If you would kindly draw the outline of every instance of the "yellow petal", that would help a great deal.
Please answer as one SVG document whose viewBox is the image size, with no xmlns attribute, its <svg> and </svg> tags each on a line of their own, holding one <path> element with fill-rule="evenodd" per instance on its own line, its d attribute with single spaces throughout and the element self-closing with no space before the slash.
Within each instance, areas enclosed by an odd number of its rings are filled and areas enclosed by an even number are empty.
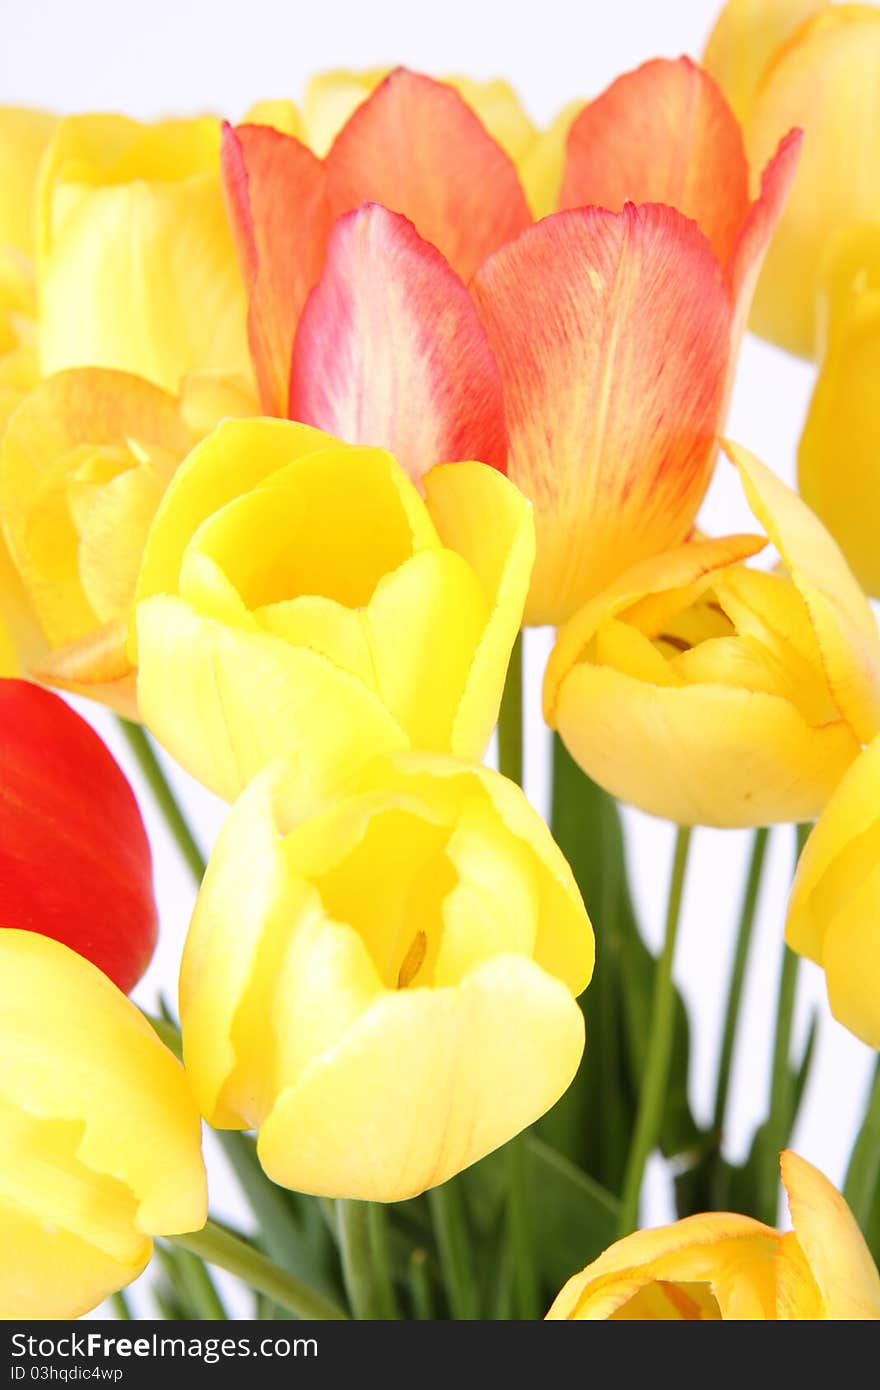
<svg viewBox="0 0 880 1390">
<path fill-rule="evenodd" d="M 0 245 L 11 246 L 30 255 L 33 249 L 35 188 L 40 161 L 57 124 L 57 118 L 46 112 L 29 108 L 0 107 Z"/>
<path fill-rule="evenodd" d="M 403 990 L 377 998 L 331 1052 L 314 1060 L 296 1084 L 281 1093 L 260 1132 L 257 1151 L 271 1179 L 301 1191 L 385 1201 L 403 1200 L 445 1180 L 499 1146 L 547 1110 L 569 1085 L 583 1050 L 583 1017 L 568 990 L 530 961 L 518 956 L 501 956 L 482 965 L 454 988 Z M 370 1163 L 363 1162 L 363 1144 L 369 1143 Z"/>
<path fill-rule="evenodd" d="M 583 101 L 575 100 L 564 106 L 545 131 L 540 132 L 531 146 L 517 161 L 518 172 L 531 210 L 536 219 L 546 216 L 556 210 L 562 185 L 567 138 L 572 124 L 584 105 Z"/>
<path fill-rule="evenodd" d="M 864 114 L 873 110 L 880 73 L 880 14 L 874 6 L 862 4 L 826 5 L 780 49 L 761 80 L 745 132 L 748 157 L 753 171 L 763 168 L 781 136 L 792 127 L 802 127 L 806 136 L 795 181 L 765 260 L 750 320 L 757 333 L 804 357 L 815 353 L 815 299 L 822 257 L 832 233 L 850 223 L 880 221 L 880 146 L 875 138 L 873 121 Z"/>
<path fill-rule="evenodd" d="M 43 166 L 39 226 L 40 354 L 44 375 L 74 366 L 102 366 L 128 371 L 176 393 L 186 372 L 215 367 L 249 376 L 245 295 L 222 200 L 219 175 L 219 122 L 209 119 L 161 122 L 151 128 L 115 115 L 70 117 L 59 125 Z"/>
<path fill-rule="evenodd" d="M 451 752 L 466 758 L 479 758 L 484 751 L 497 717 L 510 652 L 520 627 L 535 554 L 535 533 L 531 505 L 513 484 L 496 471 L 476 462 L 444 464 L 431 470 L 423 480 L 428 508 L 442 544 L 457 552 L 469 563 L 481 584 L 490 615 L 474 659 L 452 731 Z"/>
<path fill-rule="evenodd" d="M 786 1232 L 780 1239 L 777 1250 L 776 1265 L 777 1320 L 825 1320 L 825 1309 L 823 1300 L 806 1258 L 794 1232 Z"/>
<path fill-rule="evenodd" d="M 880 226 L 846 228 L 834 240 L 824 264 L 823 282 L 828 322 L 824 355 L 799 448 L 798 469 L 800 492 L 838 541 L 855 573 L 870 594 L 880 597 L 880 547 L 875 543 L 880 522 L 880 409 L 876 385 L 880 371 Z"/>
<path fill-rule="evenodd" d="M 336 136 L 356 110 L 388 73 L 387 67 L 355 71 L 347 70 L 330 70 L 313 76 L 308 82 L 302 104 L 302 117 L 305 141 L 315 154 L 323 156 L 328 152 Z"/>
<path fill-rule="evenodd" d="M 728 443 L 724 447 L 737 467 L 750 508 L 766 530 L 806 604 L 822 655 L 830 688 L 841 714 L 851 725 L 862 742 L 868 742 L 880 729 L 880 640 L 873 612 L 836 543 L 808 507 L 763 464 L 741 447 Z"/>
<path fill-rule="evenodd" d="M 127 647 L 127 623 L 115 622 L 96 628 L 93 632 L 73 643 L 40 653 L 32 659 L 28 669 L 34 679 L 100 702 L 131 721 L 139 720 L 136 693 L 136 671 L 129 661 Z"/>
<path fill-rule="evenodd" d="M 746 125 L 754 104 L 756 94 L 765 72 L 781 48 L 808 18 L 826 7 L 826 0 L 726 0 L 705 47 L 701 64 L 716 80 L 741 124 Z"/>
<path fill-rule="evenodd" d="M 526 112 L 513 88 L 503 79 L 478 81 L 468 77 L 450 76 L 444 79 L 455 87 L 464 100 L 479 117 L 488 132 L 517 165 L 538 137 L 538 131 Z"/>
<path fill-rule="evenodd" d="M 81 566 L 80 540 L 71 507 L 70 493 L 77 473 L 92 455 L 107 457 L 110 450 L 115 462 L 109 473 L 138 465 L 129 445 L 164 458 L 179 458 L 190 445 L 190 435 L 180 419 L 178 402 L 145 381 L 119 373 L 86 369 L 61 374 L 37 386 L 20 406 L 6 430 L 0 454 L 0 503 L 10 548 L 44 632 L 52 645 L 62 645 L 92 634 L 101 622 L 87 594 Z M 103 514 L 87 560 L 94 573 L 89 585 L 97 600 L 113 595 L 104 611 L 109 616 L 115 606 L 126 607 L 132 596 L 134 579 L 155 499 L 156 487 L 129 498 L 125 484 L 100 499 Z"/>
<path fill-rule="evenodd" d="M 880 1010 L 875 983 L 880 965 L 880 777 L 880 737 L 853 762 L 825 808 L 801 855 L 789 905 L 786 938 L 791 948 L 825 968 L 832 1012 L 842 1023 L 871 1046 L 880 1046 Z"/>
<path fill-rule="evenodd" d="M 406 746 L 406 735 L 374 694 L 354 677 L 307 648 L 294 648 L 273 635 L 231 627 L 199 614 L 181 599 L 159 595 L 140 603 L 137 612 L 139 662 L 138 705 L 144 723 L 186 769 L 219 795 L 231 801 L 253 777 L 275 757 L 292 754 L 297 758 L 302 798 L 307 801 L 317 787 L 343 780 L 348 771 L 375 754 Z"/>
<path fill-rule="evenodd" d="M 711 1294 L 717 1306 L 714 1316 L 729 1319 L 772 1319 L 774 1315 L 774 1255 L 778 1238 L 773 1230 L 750 1218 L 724 1213 L 688 1217 L 666 1227 L 636 1232 L 610 1246 L 597 1260 L 569 1280 L 558 1295 L 547 1316 L 552 1320 L 606 1320 L 625 1316 L 626 1305 L 635 1300 L 643 1301 L 645 1293 L 659 1284 L 659 1305 L 634 1314 L 653 1318 L 694 1320 L 706 1317 L 705 1291 Z"/>
<path fill-rule="evenodd" d="M 265 99 L 254 103 L 248 110 L 243 119 L 243 123 L 268 126 L 280 132 L 302 140 L 304 135 L 302 118 L 295 104 L 287 99 Z"/>
<path fill-rule="evenodd" d="M 76 1316 L 94 1306 L 109 1292 L 136 1277 L 149 1256 L 149 1236 L 197 1229 L 205 1223 L 207 1199 L 198 1119 L 182 1069 L 132 1003 L 92 964 L 50 938 L 6 929 L 0 933 L 0 1073 L 0 1129 L 14 1156 L 0 1179 L 0 1307 L 6 1317 Z"/>
<path fill-rule="evenodd" d="M 823 1298 L 826 1318 L 836 1320 L 880 1320 L 880 1276 L 860 1231 L 845 1201 L 822 1173 L 790 1150 L 782 1153 L 780 1162 L 795 1234 Z"/>
</svg>

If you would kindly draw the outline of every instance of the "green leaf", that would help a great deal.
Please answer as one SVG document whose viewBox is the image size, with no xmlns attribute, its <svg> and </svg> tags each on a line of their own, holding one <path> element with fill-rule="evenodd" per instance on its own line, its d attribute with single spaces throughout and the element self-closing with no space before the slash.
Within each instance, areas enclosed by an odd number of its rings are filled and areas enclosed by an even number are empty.
<svg viewBox="0 0 880 1390">
<path fill-rule="evenodd" d="M 537 1252 L 547 1306 L 568 1278 L 591 1262 L 615 1239 L 618 1216 L 618 1203 L 612 1195 L 566 1158 L 530 1133 L 526 1138 L 531 1160 L 531 1187 L 530 1206 L 535 1230 L 539 1235 Z"/>
</svg>

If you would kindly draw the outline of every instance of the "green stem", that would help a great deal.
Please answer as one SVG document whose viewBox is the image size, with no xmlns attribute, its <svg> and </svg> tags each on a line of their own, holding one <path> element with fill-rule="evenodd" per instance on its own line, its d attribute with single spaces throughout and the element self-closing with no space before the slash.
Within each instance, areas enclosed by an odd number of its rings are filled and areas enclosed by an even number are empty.
<svg viewBox="0 0 880 1390">
<path fill-rule="evenodd" d="M 377 1281 L 374 1277 L 369 1211 L 370 1203 L 352 1199 L 337 1199 L 336 1204 L 337 1231 L 344 1283 L 353 1317 L 359 1320 L 375 1320 L 380 1317 Z"/>
<path fill-rule="evenodd" d="M 498 765 L 502 774 L 518 784 L 522 784 L 523 766 L 523 638 L 520 632 L 513 647 L 498 719 Z"/>
<path fill-rule="evenodd" d="M 766 1125 L 762 1170 L 759 1182 L 759 1218 L 769 1225 L 776 1226 L 779 1184 L 779 1155 L 787 1140 L 791 1125 L 793 1108 L 793 1083 L 790 1065 L 790 1048 L 799 964 L 799 958 L 784 944 L 780 978 L 772 1061 L 769 1110 Z"/>
<path fill-rule="evenodd" d="M 599 805 L 599 823 L 601 852 L 600 911 L 597 920 L 598 945 L 594 987 L 600 1045 L 595 1060 L 601 1076 L 601 1095 L 604 1101 L 605 1116 L 599 1130 L 600 1175 L 604 1184 L 616 1193 L 619 1188 L 626 1157 L 626 1128 L 623 1109 L 617 1102 L 623 1071 L 621 1052 L 621 1031 L 619 1015 L 621 978 L 619 912 L 625 871 L 617 840 L 617 809 L 609 796 L 602 795 Z"/>
<path fill-rule="evenodd" d="M 636 1227 L 639 1214 L 639 1199 L 647 1160 L 656 1143 L 662 1118 L 672 1048 L 675 998 L 672 975 L 675 946 L 678 930 L 691 834 L 688 827 L 678 827 L 667 909 L 663 949 L 655 968 L 650 1031 L 635 1128 L 628 1157 L 620 1209 L 619 1235 L 626 1235 Z"/>
<path fill-rule="evenodd" d="M 758 828 L 754 834 L 747 880 L 738 927 L 734 958 L 728 992 L 719 1061 L 713 1127 L 720 1148 L 725 1122 L 734 1048 L 740 1012 L 746 967 L 749 954 L 768 841 L 768 828 Z"/>
<path fill-rule="evenodd" d="M 424 1249 L 417 1248 L 412 1250 L 409 1260 L 409 1284 L 413 1315 L 415 1320 L 433 1320 L 435 1315 L 428 1266 L 428 1257 Z"/>
<path fill-rule="evenodd" d="M 476 1294 L 471 1266 L 467 1226 L 460 1188 L 453 1181 L 429 1190 L 428 1199 L 440 1262 L 452 1317 L 456 1320 L 469 1320 L 476 1317 Z"/>
<path fill-rule="evenodd" d="M 118 723 L 122 733 L 140 768 L 182 856 L 197 884 L 201 883 L 206 865 L 204 857 L 187 822 L 182 813 L 147 733 L 142 726 L 120 717 Z"/>
<path fill-rule="evenodd" d="M 529 1159 L 524 1134 L 518 1134 L 506 1146 L 509 1191 L 508 1200 L 509 1233 L 513 1260 L 513 1282 L 517 1317 L 522 1320 L 537 1320 L 540 1314 L 540 1296 L 535 1264 L 528 1167 Z"/>
<path fill-rule="evenodd" d="M 391 1267 L 388 1221 L 386 1207 L 380 1203 L 372 1202 L 368 1204 L 368 1221 L 370 1248 L 376 1281 L 376 1298 L 379 1319 L 392 1320 L 399 1318 L 399 1313 Z"/>
<path fill-rule="evenodd" d="M 130 1320 L 132 1316 L 128 1301 L 123 1291 L 120 1290 L 111 1295 L 110 1302 L 117 1318 L 121 1320 Z"/>
<path fill-rule="evenodd" d="M 875 1071 L 864 1118 L 853 1148 L 844 1185 L 843 1194 L 863 1232 L 867 1231 L 877 1193 L 878 1181 L 880 1177 L 880 1060 L 877 1061 Z"/>
<path fill-rule="evenodd" d="M 249 1244 L 211 1221 L 200 1231 L 166 1238 L 169 1242 L 234 1275 L 255 1291 L 265 1295 L 298 1318 L 318 1320 L 347 1320 L 347 1314 L 330 1300 L 317 1293 L 300 1280 L 280 1269 Z"/>
<path fill-rule="evenodd" d="M 198 1320 L 226 1320 L 227 1314 L 208 1271 L 202 1260 L 186 1250 L 178 1250 L 180 1260 L 179 1271 L 187 1300 Z"/>
</svg>

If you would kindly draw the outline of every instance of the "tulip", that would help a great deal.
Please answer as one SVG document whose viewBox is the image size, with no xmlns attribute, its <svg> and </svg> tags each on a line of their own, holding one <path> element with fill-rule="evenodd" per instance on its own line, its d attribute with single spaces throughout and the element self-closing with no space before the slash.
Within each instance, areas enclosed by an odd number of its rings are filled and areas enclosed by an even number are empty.
<svg viewBox="0 0 880 1390">
<path fill-rule="evenodd" d="M 267 768 L 237 801 L 215 846 L 190 927 L 181 970 L 180 1005 L 186 1067 L 197 1102 L 209 1122 L 221 1128 L 258 1128 L 258 1157 L 272 1181 L 310 1193 L 385 1201 L 403 1200 L 445 1180 L 499 1146 L 546 1111 L 569 1085 L 582 1054 L 584 1021 L 574 998 L 587 986 L 593 966 L 593 935 L 575 881 L 560 851 L 518 787 L 493 772 L 439 755 L 408 752 L 375 760 L 349 779 L 343 794 L 315 800 L 305 816 L 299 815 L 299 768 L 283 761 Z"/>
<path fill-rule="evenodd" d="M 806 132 L 805 150 L 796 181 L 768 253 L 756 294 L 751 323 L 757 333 L 801 356 L 814 356 L 817 344 L 816 299 L 823 259 L 836 236 L 855 223 L 880 223 L 880 147 L 872 117 L 880 75 L 880 12 L 870 4 L 815 4 L 805 0 L 731 0 L 723 9 L 703 59 L 742 117 L 747 152 L 754 168 L 767 158 L 781 130 L 796 124 Z"/>
<path fill-rule="evenodd" d="M 186 373 L 212 369 L 248 380 L 250 373 L 245 330 L 246 308 L 234 248 L 224 212 L 219 179 L 220 124 L 215 119 L 175 120 L 148 125 L 113 115 L 82 115 L 61 121 L 50 144 L 42 170 L 37 237 L 41 371 L 46 376 L 70 367 L 99 366 L 130 372 L 175 395 Z"/>
<path fill-rule="evenodd" d="M 815 818 L 862 746 L 880 730 L 880 641 L 873 613 L 834 542 L 803 502 L 746 450 L 727 444 L 750 507 L 782 559 L 788 575 L 758 571 L 743 564 L 767 542 L 751 535 L 696 541 L 635 566 L 578 613 L 561 632 L 548 663 L 544 689 L 544 718 L 558 731 L 575 760 L 605 789 L 653 814 L 687 824 L 745 826 Z"/>
<path fill-rule="evenodd" d="M 832 1014 L 848 1029 L 873 1048 L 880 1048 L 880 1001 L 876 984 L 880 965 L 880 738 L 876 738 L 849 767 L 814 828 L 801 855 L 789 905 L 786 936 L 790 948 L 824 968 Z"/>
<path fill-rule="evenodd" d="M 525 111 L 515 91 L 502 79 L 479 81 L 460 75 L 442 79 L 457 91 L 488 132 L 514 163 L 533 215 L 542 216 L 554 210 L 561 182 L 566 136 L 573 120 L 584 104 L 580 100 L 567 103 L 544 132 L 538 129 Z M 338 134 L 357 110 L 390 73 L 388 68 L 353 71 L 331 70 L 312 77 L 306 86 L 301 110 L 288 100 L 257 102 L 246 114 L 244 123 L 270 126 L 299 140 L 321 158 L 326 156 Z"/>
<path fill-rule="evenodd" d="M 375 753 L 413 746 L 479 759 L 495 724 L 509 655 L 519 627 L 534 551 L 530 505 L 500 473 L 479 463 L 443 464 L 426 476 L 424 501 L 393 458 L 382 450 L 350 447 L 307 427 L 278 419 L 223 422 L 180 466 L 161 504 L 149 536 L 137 592 L 138 703 L 144 722 L 185 768 L 230 801 L 270 759 L 285 754 L 296 755 L 304 797 Z"/>
<path fill-rule="evenodd" d="M 553 1320 L 880 1320 L 880 1277 L 854 1218 L 844 1200 L 819 1170 L 789 1150 L 779 1158 L 794 1230 L 784 1235 L 748 1217 L 723 1212 L 689 1217 L 662 1228 L 640 1231 L 617 1242 L 565 1285 L 546 1316 Z"/>
<path fill-rule="evenodd" d="M 94 965 L 55 940 L 28 931 L 0 928 L 0 1068 L 3 1078 L 0 1117 L 0 1317 L 8 1319 L 71 1318 L 83 1314 L 138 1276 L 150 1259 L 153 1235 L 172 1235 L 200 1228 L 206 1220 L 206 1181 L 200 1153 L 200 1125 L 182 1069 L 139 1012 Z"/>
<path fill-rule="evenodd" d="M 127 716 L 136 719 L 134 672 L 126 652 L 127 625 L 145 540 L 153 514 L 176 465 L 196 439 L 184 404 L 140 378 L 109 370 L 79 369 L 58 374 L 37 386 L 13 414 L 0 447 L 0 507 L 7 543 L 45 640 L 45 649 L 31 660 L 41 679 L 103 701 Z"/>
<path fill-rule="evenodd" d="M 765 172 L 762 194 L 749 205 L 741 149 L 739 193 L 723 184 L 739 129 L 711 81 L 692 64 L 658 64 L 647 94 L 637 73 L 626 98 L 624 132 L 636 151 L 646 137 L 633 115 L 643 94 L 655 105 L 675 96 L 675 110 L 697 101 L 697 152 L 676 145 L 667 183 L 644 184 L 645 198 L 672 197 L 686 161 L 706 156 L 707 172 L 701 208 L 685 199 L 688 216 L 703 210 L 713 244 L 680 212 L 650 203 L 613 213 L 581 206 L 520 231 L 515 225 L 477 245 L 506 186 L 495 157 L 496 180 L 483 179 L 480 207 L 473 206 L 478 143 L 462 129 L 462 157 L 453 171 L 422 156 L 417 172 L 399 186 L 374 175 L 374 133 L 395 92 L 440 101 L 411 74 L 395 74 L 353 116 L 323 164 L 295 140 L 262 128 L 228 131 L 224 155 L 226 184 L 249 289 L 251 340 L 266 407 L 333 433 L 351 443 L 388 447 L 416 481 L 438 459 L 478 458 L 504 470 L 534 503 L 539 547 L 525 621 L 560 623 L 630 563 L 685 539 L 710 478 L 754 278 L 794 170 L 799 138 L 791 134 Z M 586 176 L 576 135 L 590 115 L 596 163 L 621 165 L 612 121 L 598 116 L 603 97 L 577 118 L 568 141 L 567 188 Z M 340 216 L 349 199 L 336 194 L 342 155 L 349 188 L 375 204 Z M 614 192 L 599 182 L 579 199 L 621 205 Z M 300 214 L 281 235 L 285 208 L 296 204 Z M 415 146 L 406 143 L 397 163 L 413 158 Z M 446 189 L 442 220 L 433 201 Z M 724 136 L 716 150 L 711 139 L 720 124 Z"/>
<path fill-rule="evenodd" d="M 0 679 L 0 920 L 4 927 L 35 931 L 55 938 L 93 962 L 127 993 L 146 970 L 155 946 L 157 927 L 149 845 L 134 795 L 119 767 L 94 731 L 61 698 L 28 682 Z"/>
<path fill-rule="evenodd" d="M 834 240 L 823 265 L 820 291 L 825 327 L 819 374 L 799 449 L 799 481 L 801 493 L 834 535 L 864 588 L 876 597 L 880 596 L 880 548 L 876 542 L 880 526 L 880 399 L 876 385 L 880 379 L 880 224 L 850 228 Z"/>
</svg>

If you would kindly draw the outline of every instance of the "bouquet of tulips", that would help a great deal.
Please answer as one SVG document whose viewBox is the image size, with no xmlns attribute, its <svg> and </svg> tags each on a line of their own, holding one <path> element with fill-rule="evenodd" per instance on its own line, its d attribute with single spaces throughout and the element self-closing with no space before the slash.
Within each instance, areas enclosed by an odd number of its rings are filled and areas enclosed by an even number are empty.
<svg viewBox="0 0 880 1390">
<path fill-rule="evenodd" d="M 880 1319 L 880 1078 L 869 1092 L 842 1193 L 790 1145 L 813 1049 L 794 1055 L 792 1021 L 800 956 L 824 969 L 832 1014 L 871 1049 L 880 1046 L 880 639 L 869 596 L 880 594 L 880 149 L 880 9 L 803 0 L 729 0 L 701 61 L 653 59 L 537 130 L 506 83 L 438 79 L 404 69 L 319 75 L 301 102 L 260 101 L 239 124 L 0 110 L 0 1251 L 0 1315 L 8 1319 L 75 1318 L 111 1299 L 119 1317 L 133 1316 L 125 1288 L 145 1270 L 151 1308 L 172 1320 L 228 1317 L 232 1275 L 251 1317 L 317 1319 Z M 693 826 L 754 831 L 724 1017 L 712 1123 L 699 1122 L 688 1100 L 689 1016 L 672 977 Z M 766 1117 L 742 1163 L 725 1149 L 731 1069 L 769 836 L 789 834 L 795 871 L 788 902 Z M 799 493 L 723 430 L 745 326 L 820 367 L 799 451 Z M 99 704 L 112 710 L 198 887 L 174 998 L 142 1010 L 130 998 L 158 938 L 150 851 L 134 792 L 86 717 Z M 655 958 L 636 922 L 619 801 L 676 825 L 664 941 Z M 541 696 L 553 742 L 550 828 L 523 794 L 523 699 L 539 648 L 523 627 L 554 628 Z M 167 755 L 230 806 L 207 861 L 170 788 Z M 725 470 L 753 520 L 745 534 L 706 535 L 697 514 L 715 470 Z M 640 1230 L 645 1169 L 653 1154 L 669 1166 L 679 1220 Z M 222 1148 L 249 1215 L 238 1230 L 208 1213 Z"/>
</svg>

